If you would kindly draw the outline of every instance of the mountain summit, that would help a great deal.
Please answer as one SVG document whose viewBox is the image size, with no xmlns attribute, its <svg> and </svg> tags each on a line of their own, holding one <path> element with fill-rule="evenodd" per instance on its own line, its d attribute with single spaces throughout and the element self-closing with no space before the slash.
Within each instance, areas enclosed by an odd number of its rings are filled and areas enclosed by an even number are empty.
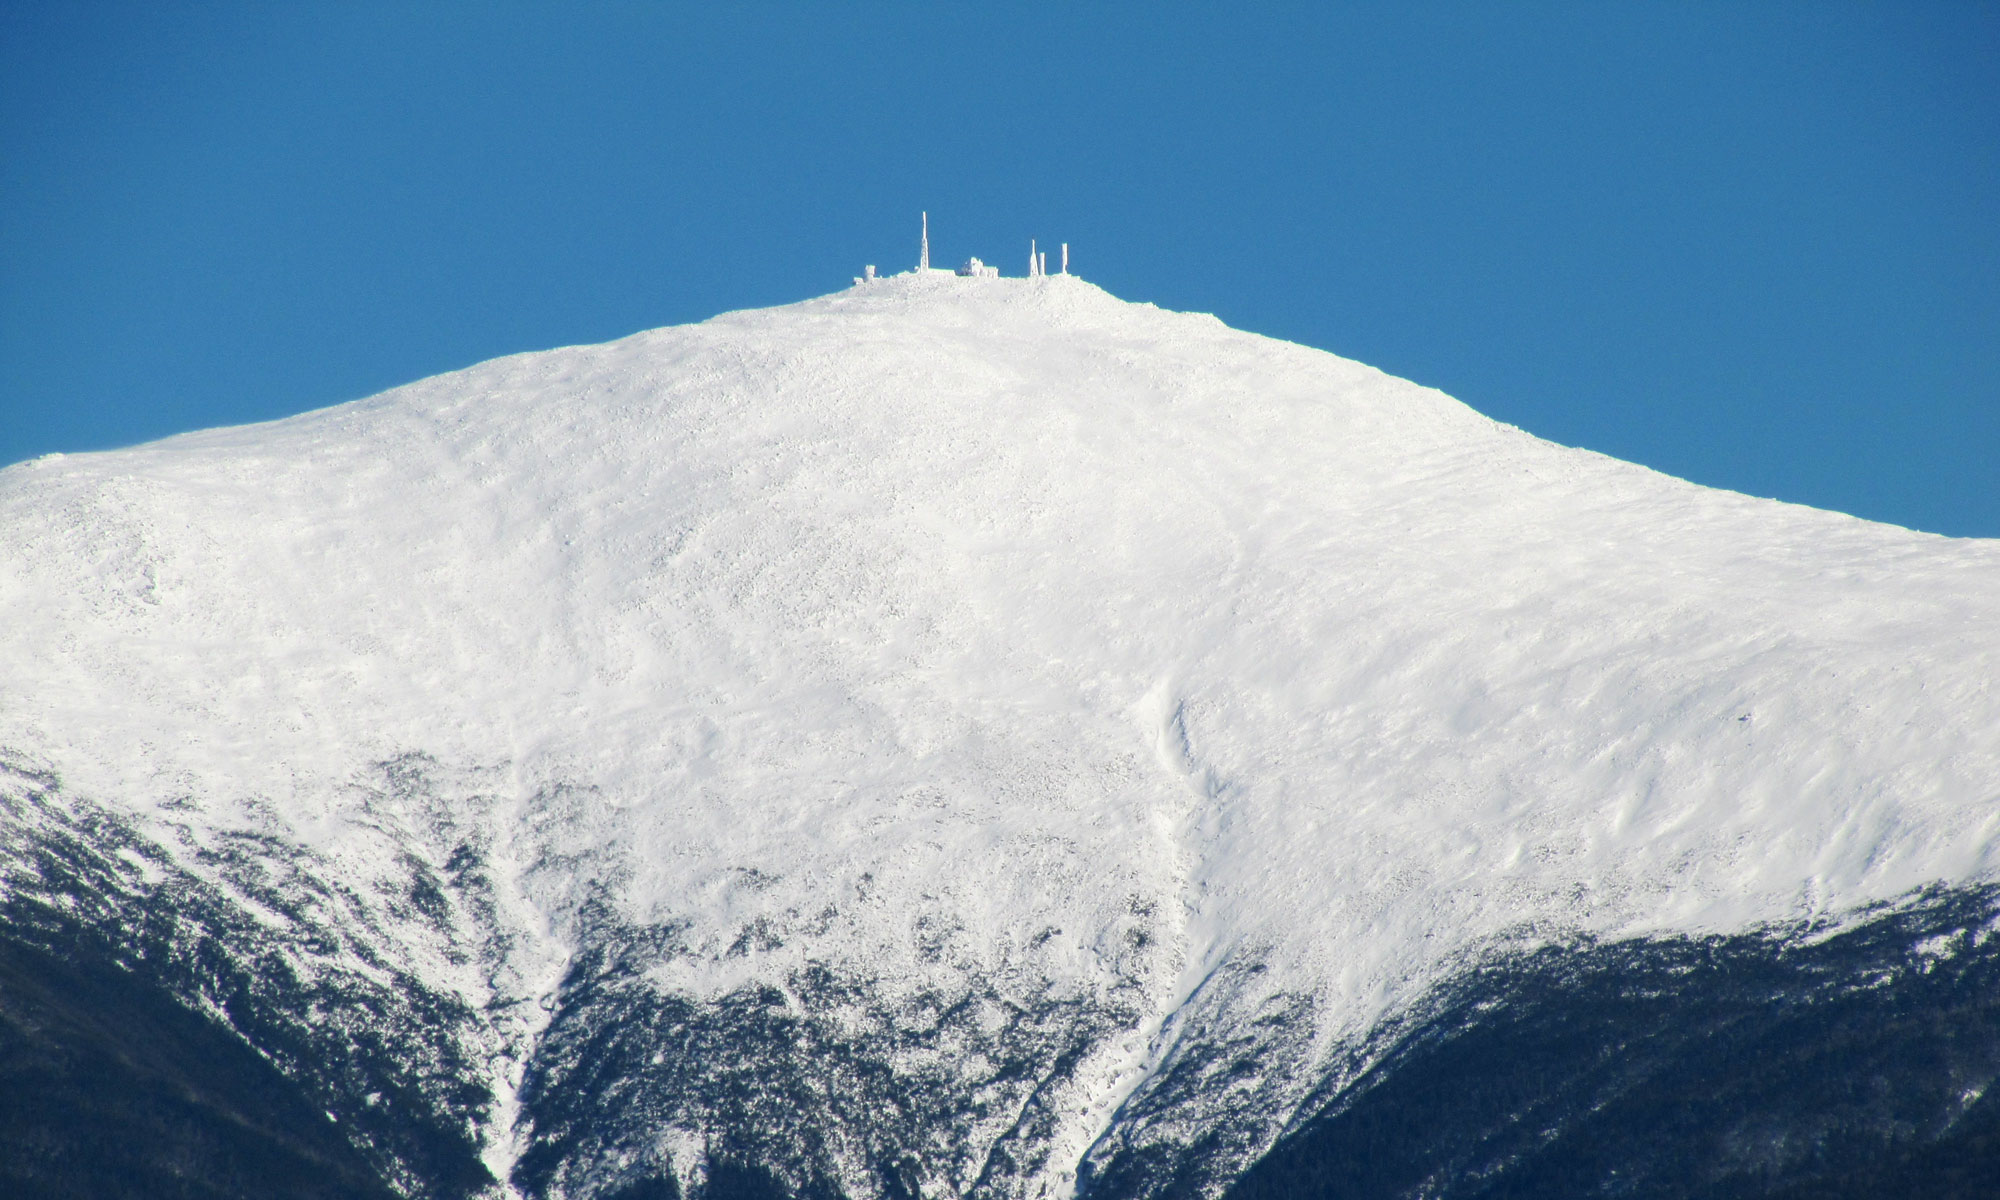
<svg viewBox="0 0 2000 1200">
<path fill-rule="evenodd" d="M 293 419 L 12 466 L 0 479 L 0 1065 L 49 1103 L 4 1108 L 16 1187 L 179 1194 L 913 1197 L 1597 1194 L 1758 1195 L 1846 1180 L 1938 1186 L 2000 1171 L 2000 942 L 2000 549 L 1700 487 L 1495 423 L 1447 396 L 1328 354 L 1116 298 L 1072 276 L 998 279 L 931 272 L 598 345 L 513 356 Z"/>
</svg>

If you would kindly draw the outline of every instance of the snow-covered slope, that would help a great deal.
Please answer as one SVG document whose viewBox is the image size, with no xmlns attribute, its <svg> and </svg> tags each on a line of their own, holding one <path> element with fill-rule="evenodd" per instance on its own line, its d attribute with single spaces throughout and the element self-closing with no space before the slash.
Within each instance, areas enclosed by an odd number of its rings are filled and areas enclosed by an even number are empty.
<svg viewBox="0 0 2000 1200">
<path fill-rule="evenodd" d="M 1930 885 L 1979 886 L 2000 873 L 2000 543 L 1945 539 L 1696 486 L 1499 425 L 1446 396 L 1328 354 L 1116 299 L 1075 278 L 966 279 L 935 272 L 597 346 L 515 356 L 271 425 L 209 431 L 115 453 L 45 458 L 0 472 L 0 730 L 19 845 L 88 809 L 153 849 L 126 853 L 135 897 L 177 871 L 266 930 L 335 930 L 284 952 L 300 978 L 414 979 L 463 1012 L 437 1025 L 481 1088 L 462 1118 L 492 1172 L 524 1191 L 596 1194 L 655 1170 L 689 1188 L 731 1155 L 861 1194 L 1064 1191 L 1081 1166 L 1217 1133 L 1209 1191 L 1368 1062 L 1370 1039 L 1443 982 L 1495 954 L 1547 943 L 1835 923 Z M 791 1106 L 815 1132 L 808 1151 L 738 1142 Z M 712 1048 L 698 1071 L 631 1036 Z"/>
</svg>

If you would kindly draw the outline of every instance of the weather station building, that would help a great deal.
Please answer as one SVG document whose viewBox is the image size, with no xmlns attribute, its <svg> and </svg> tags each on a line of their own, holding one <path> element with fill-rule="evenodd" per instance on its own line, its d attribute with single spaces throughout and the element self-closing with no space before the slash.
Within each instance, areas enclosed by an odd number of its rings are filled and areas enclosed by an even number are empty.
<svg viewBox="0 0 2000 1200">
<path fill-rule="evenodd" d="M 970 257 L 958 268 L 952 270 L 931 267 L 928 234 L 928 213 L 920 214 L 920 247 L 918 264 L 913 273 L 919 274 L 938 273 L 970 278 L 998 278 L 1000 274 L 997 265 L 988 264 L 976 256 Z M 1047 253 L 1038 251 L 1036 241 L 1031 238 L 1027 276 L 1032 278 L 1047 276 Z M 880 277 L 874 264 L 865 265 L 863 275 L 852 278 L 856 286 L 874 282 Z M 1058 274 L 1068 275 L 1069 246 L 1064 242 L 1061 246 Z"/>
</svg>

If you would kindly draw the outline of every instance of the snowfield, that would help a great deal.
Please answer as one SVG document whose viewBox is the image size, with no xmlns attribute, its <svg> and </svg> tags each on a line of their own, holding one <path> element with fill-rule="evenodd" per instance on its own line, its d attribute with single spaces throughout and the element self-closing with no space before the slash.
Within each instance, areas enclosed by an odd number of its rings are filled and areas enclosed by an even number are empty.
<svg viewBox="0 0 2000 1200">
<path fill-rule="evenodd" d="M 253 837 L 328 886 L 371 932 L 299 970 L 404 971 L 483 1015 L 457 1034 L 494 1095 L 476 1134 L 493 1175 L 522 1193 L 595 1194 L 650 1161 L 698 1183 L 722 1117 L 664 1077 L 652 1132 L 606 1148 L 556 1142 L 526 1111 L 571 1068 L 535 1066 L 579 1004 L 580 963 L 615 943 L 624 995 L 701 1010 L 756 991 L 815 1030 L 881 1031 L 883 1086 L 963 1095 L 964 1125 L 908 1151 L 931 1194 L 1065 1192 L 1093 1157 L 1234 1121 L 1230 1162 L 1248 1161 L 1365 1057 L 1372 1033 L 1482 955 L 1558 940 L 1841 925 L 1925 887 L 2000 881 L 2000 542 L 1948 539 L 1694 485 L 1500 425 L 1447 396 L 1326 353 L 1118 299 L 1076 278 L 967 279 L 935 271 L 599 345 L 512 356 L 292 419 L 0 471 L 0 761 L 129 822 L 194 875 L 221 881 L 200 851 Z M 876 1195 L 873 1134 L 845 1132 L 813 1152 L 852 1195 Z M 397 909 L 411 882 L 477 860 L 483 898 Z M 1177 1066 L 1233 1038 L 1248 1040 L 1194 1095 L 1160 1091 Z M 810 1101 L 845 1113 L 838 1079 Z"/>
</svg>

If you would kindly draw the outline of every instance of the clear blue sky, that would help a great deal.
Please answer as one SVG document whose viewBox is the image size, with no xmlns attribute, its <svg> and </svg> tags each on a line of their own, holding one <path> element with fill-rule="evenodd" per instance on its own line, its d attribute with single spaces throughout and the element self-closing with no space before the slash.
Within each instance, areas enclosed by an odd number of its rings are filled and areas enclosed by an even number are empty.
<svg viewBox="0 0 2000 1200">
<path fill-rule="evenodd" d="M 1955 535 L 2000 536 L 2000 5 L 1815 3 L 1219 5 L 940 5 L 674 4 L 113 4 L 12 0 L 0 8 L 0 463 L 304 411 L 509 352 L 587 341 L 837 290 L 865 263 L 911 266 L 917 210 L 930 210 L 940 260 L 979 254 L 1018 274 L 1028 237 L 1073 243 L 1076 271 L 1123 297 L 1217 314 L 1236 326 L 1319 346 L 1446 390 L 1496 418 L 1695 480 Z"/>
</svg>

